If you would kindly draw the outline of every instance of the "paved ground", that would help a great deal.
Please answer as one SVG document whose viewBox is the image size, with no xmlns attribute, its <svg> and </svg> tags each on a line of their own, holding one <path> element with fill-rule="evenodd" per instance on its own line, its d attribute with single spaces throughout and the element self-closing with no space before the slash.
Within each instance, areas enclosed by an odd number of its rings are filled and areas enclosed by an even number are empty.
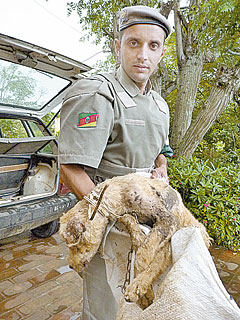
<svg viewBox="0 0 240 320">
<path fill-rule="evenodd" d="M 50 319 L 53 320 L 75 320 L 80 319 L 82 307 L 82 283 L 81 279 L 76 272 L 68 268 L 67 259 L 67 248 L 58 234 L 46 239 L 37 239 L 28 232 L 17 237 L 11 238 L 1 241 L 0 254 L 0 319 L 17 320 L 17 319 L 40 320 Z"/>
<path fill-rule="evenodd" d="M 82 283 L 81 279 L 75 272 L 68 268 L 67 259 L 67 249 L 65 245 L 58 234 L 46 239 L 35 239 L 29 232 L 24 234 L 1 241 L 0 242 L 0 320 L 6 319 L 11 320 L 25 319 L 32 320 L 43 320 L 47 319 L 56 320 L 77 320 L 81 319 L 82 302 Z M 211 252 L 220 276 L 226 288 L 240 307 L 240 254 L 235 254 L 231 251 L 216 247 L 212 247 Z"/>
</svg>

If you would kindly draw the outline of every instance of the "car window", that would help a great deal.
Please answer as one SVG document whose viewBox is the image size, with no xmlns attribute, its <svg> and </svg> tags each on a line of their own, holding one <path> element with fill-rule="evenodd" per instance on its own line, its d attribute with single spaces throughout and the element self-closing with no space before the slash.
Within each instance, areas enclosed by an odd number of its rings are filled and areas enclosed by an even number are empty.
<svg viewBox="0 0 240 320">
<path fill-rule="evenodd" d="M 10 119 L 0 119 L 0 138 L 26 138 L 31 136 L 36 137 L 43 137 L 44 135 L 43 131 L 41 131 L 45 128 L 41 125 L 39 125 L 35 122 L 30 120 Z M 51 142 L 46 145 L 38 152 L 40 153 L 44 153 L 53 154 L 53 150 Z"/>
<path fill-rule="evenodd" d="M 0 101 L 0 105 L 6 106 L 10 106 L 17 109 L 17 108 L 21 107 L 27 110 L 41 110 L 52 98 L 56 96 L 65 88 L 70 84 L 70 81 L 53 75 L 49 73 L 36 70 L 31 68 L 6 61 L 0 59 L 0 84 L 1 90 Z"/>
<path fill-rule="evenodd" d="M 28 123 L 31 129 L 33 134 L 35 137 L 39 137 L 44 136 L 43 132 L 42 132 L 37 124 L 38 123 L 36 123 L 32 121 L 28 121 Z M 39 151 L 40 153 L 44 153 L 53 154 L 53 152 L 51 144 L 50 143 L 48 144 Z"/>
<path fill-rule="evenodd" d="M 43 136 L 43 133 L 35 122 L 31 121 L 28 121 L 30 127 L 34 136 L 36 137 Z"/>
<path fill-rule="evenodd" d="M 28 137 L 27 131 L 26 130 L 21 120 L 17 119 L 0 119 L 0 137 L 5 138 L 23 138 Z"/>
</svg>

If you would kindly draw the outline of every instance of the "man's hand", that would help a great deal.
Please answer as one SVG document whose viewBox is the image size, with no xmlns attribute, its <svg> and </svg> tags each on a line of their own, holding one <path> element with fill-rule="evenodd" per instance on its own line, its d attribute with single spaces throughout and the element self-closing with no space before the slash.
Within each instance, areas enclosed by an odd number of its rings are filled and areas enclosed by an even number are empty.
<svg viewBox="0 0 240 320">
<path fill-rule="evenodd" d="M 160 154 L 155 161 L 155 169 L 153 169 L 151 178 L 153 178 L 164 179 L 168 184 L 169 182 L 167 171 L 167 161 L 166 157 L 162 154 Z"/>
<path fill-rule="evenodd" d="M 164 179 L 168 184 L 169 182 L 167 173 L 167 169 L 163 167 L 158 167 L 160 168 L 155 168 L 152 172 L 152 174 L 151 178 L 153 178 Z"/>
</svg>

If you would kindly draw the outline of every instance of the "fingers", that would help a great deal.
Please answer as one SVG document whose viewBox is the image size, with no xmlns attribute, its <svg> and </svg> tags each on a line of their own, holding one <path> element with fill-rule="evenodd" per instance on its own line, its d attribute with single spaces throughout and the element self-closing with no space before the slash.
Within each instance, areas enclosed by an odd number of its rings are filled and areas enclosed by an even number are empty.
<svg viewBox="0 0 240 320">
<path fill-rule="evenodd" d="M 169 181 L 168 176 L 166 170 L 164 170 L 161 168 L 156 168 L 154 169 L 153 169 L 151 178 L 153 179 L 157 179 L 165 181 L 168 185 L 169 183 Z"/>
</svg>

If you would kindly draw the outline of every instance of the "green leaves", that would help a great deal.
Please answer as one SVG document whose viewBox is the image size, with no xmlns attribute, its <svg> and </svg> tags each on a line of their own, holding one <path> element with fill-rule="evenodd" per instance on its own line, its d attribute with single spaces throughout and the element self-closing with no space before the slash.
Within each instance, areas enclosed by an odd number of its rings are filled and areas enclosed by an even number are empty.
<svg viewBox="0 0 240 320">
<path fill-rule="evenodd" d="M 208 160 L 202 160 L 193 157 L 189 160 L 182 158 L 169 160 L 169 168 L 170 184 L 179 191 L 187 208 L 195 215 L 197 219 L 203 223 L 206 227 L 210 236 L 214 239 L 216 243 L 234 250 L 240 250 L 240 163 L 221 166 L 214 165 Z"/>
<path fill-rule="evenodd" d="M 234 11 L 235 7 L 235 1 L 233 0 L 230 0 L 223 2 L 219 8 L 219 11 L 222 12 L 229 12 Z"/>
<path fill-rule="evenodd" d="M 205 159 L 209 159 L 213 165 L 217 166 L 221 165 L 226 167 L 230 164 L 236 163 L 240 162 L 240 108 L 237 102 L 232 102 L 222 114 L 214 123 L 212 127 L 207 133 L 195 152 L 195 154 L 198 158 Z"/>
<path fill-rule="evenodd" d="M 9 104 L 30 106 L 34 104 L 38 105 L 37 101 L 35 101 L 34 96 L 36 93 L 37 84 L 36 80 L 32 76 L 32 70 L 27 71 L 23 72 L 18 65 L 1 60 L 0 63 L 0 102 Z"/>
<path fill-rule="evenodd" d="M 193 31 L 198 33 L 198 40 L 201 49 L 205 51 L 206 49 L 210 50 L 219 56 L 224 55 L 222 59 L 231 61 L 236 47 L 239 48 L 240 23 L 239 14 L 239 0 L 200 0 L 192 9 L 191 14 L 194 14 L 194 20 L 192 26 Z"/>
</svg>

